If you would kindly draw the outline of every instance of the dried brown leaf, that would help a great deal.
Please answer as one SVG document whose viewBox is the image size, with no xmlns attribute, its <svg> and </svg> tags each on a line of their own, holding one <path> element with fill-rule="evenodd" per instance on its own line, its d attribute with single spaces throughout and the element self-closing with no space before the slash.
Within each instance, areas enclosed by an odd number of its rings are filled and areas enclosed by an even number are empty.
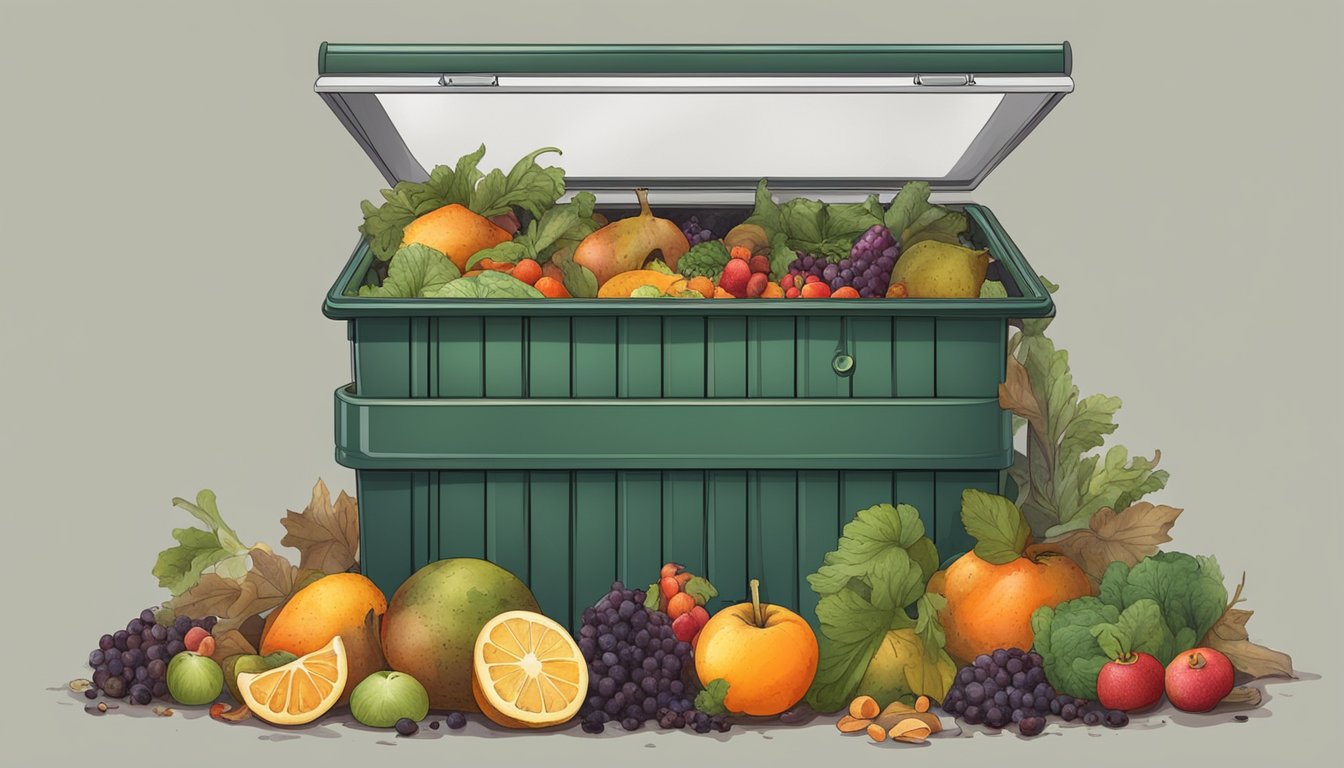
<svg viewBox="0 0 1344 768">
<path fill-rule="evenodd" d="M 1244 573 L 1225 612 L 1204 637 L 1203 644 L 1221 652 L 1229 658 L 1235 669 L 1254 678 L 1269 677 L 1279 677 L 1296 678 L 1290 655 L 1255 643 L 1250 640 L 1246 626 L 1254 612 L 1234 607 L 1243 600 L 1241 596 L 1245 581 Z"/>
<path fill-rule="evenodd" d="M 229 618 L 241 619 L 253 615 L 262 613 L 278 605 L 292 593 L 299 570 L 285 558 L 261 547 L 255 547 L 249 552 L 252 566 L 242 581 L 237 599 L 229 608 L 227 614 L 216 614 Z"/>
<path fill-rule="evenodd" d="M 1008 355 L 1005 381 L 999 385 L 998 391 L 1000 407 L 1026 419 L 1032 428 L 1039 434 L 1048 434 L 1047 425 L 1039 403 L 1033 391 L 1027 370 L 1014 356 Z"/>
<path fill-rule="evenodd" d="M 282 523 L 287 530 L 286 536 L 280 540 L 282 545 L 300 550 L 300 569 L 313 569 L 328 573 L 340 573 L 346 571 L 357 562 L 359 537 L 357 506 L 355 500 L 343 491 L 333 505 L 326 484 L 320 478 L 314 488 L 310 504 L 302 513 L 288 512 Z"/>
<path fill-rule="evenodd" d="M 210 658 L 221 664 L 230 656 L 242 654 L 247 655 L 255 655 L 257 651 L 255 645 L 251 642 L 237 629 L 229 629 L 221 633 L 217 631 L 212 634 L 216 638 L 215 651 Z"/>
<path fill-rule="evenodd" d="M 1155 505 L 1148 502 L 1138 502 L 1118 514 L 1110 508 L 1102 508 L 1092 516 L 1089 528 L 1070 532 L 1049 542 L 1057 547 L 1095 581 L 1099 583 L 1106 569 L 1112 562 L 1119 561 L 1132 566 L 1156 552 L 1161 544 L 1172 540 L 1168 533 L 1183 510 L 1165 505 Z"/>
<path fill-rule="evenodd" d="M 170 606 L 175 615 L 185 615 L 191 617 L 201 617 L 211 615 L 223 618 L 228 617 L 230 608 L 238 601 L 242 587 L 239 581 L 222 577 L 215 573 L 204 573 L 198 583 L 172 600 Z"/>
<path fill-rule="evenodd" d="M 1230 705 L 1240 708 L 1254 708 L 1259 706 L 1262 700 L 1262 694 L 1258 689 L 1247 686 L 1235 688 L 1219 703 L 1223 705 Z"/>
<path fill-rule="evenodd" d="M 240 705 L 235 707 L 231 707 L 227 704 L 223 702 L 217 702 L 211 706 L 209 711 L 210 715 L 213 719 L 221 720 L 234 723 L 243 721 L 250 717 L 252 713 L 246 705 Z"/>
</svg>

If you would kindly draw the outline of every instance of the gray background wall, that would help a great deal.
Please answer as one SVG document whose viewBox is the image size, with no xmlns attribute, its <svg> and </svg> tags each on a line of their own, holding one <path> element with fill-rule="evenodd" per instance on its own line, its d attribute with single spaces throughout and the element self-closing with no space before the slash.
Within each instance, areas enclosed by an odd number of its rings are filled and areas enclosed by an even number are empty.
<svg viewBox="0 0 1344 768">
<path fill-rule="evenodd" d="M 1339 2 L 936 3 L 515 2 L 505 3 L 44 3 L 3 1 L 0 11 L 5 106 L 0 115 L 0 219 L 6 232 L 4 294 L 0 302 L 0 492 L 5 510 L 2 736 L 21 764 L 66 764 L 90 755 L 120 765 L 155 755 L 204 763 L 293 760 L 332 764 L 412 753 L 502 761 L 548 752 L 562 763 L 627 756 L 652 762 L 745 759 L 794 765 L 838 755 L 870 763 L 893 758 L 820 729 L 742 736 L 723 745 L 687 738 L 578 741 L 570 738 L 401 744 L 390 754 L 368 733 L 255 747 L 258 731 L 230 731 L 213 723 L 90 718 L 47 689 L 84 673 L 82 661 L 97 637 L 163 597 L 148 571 L 172 528 L 190 523 L 168 500 L 210 486 L 242 538 L 278 543 L 284 509 L 302 509 L 316 476 L 353 493 L 353 474 L 332 462 L 331 392 L 350 375 L 343 327 L 320 316 L 320 300 L 355 241 L 359 200 L 375 196 L 383 181 L 311 89 L 319 41 L 870 42 L 1073 42 L 1077 89 L 974 195 L 992 207 L 1037 269 L 1063 286 L 1053 338 L 1069 352 L 1079 387 L 1124 398 L 1116 440 L 1145 455 L 1158 448 L 1173 479 L 1157 500 L 1185 508 L 1172 547 L 1217 555 L 1230 578 L 1246 570 L 1254 637 L 1293 652 L 1297 665 L 1323 679 L 1273 688 L 1272 717 L 1237 726 L 1106 733 L 1102 742 L 1073 731 L 1044 745 L 1004 738 L 933 744 L 931 754 L 956 760 L 1132 762 L 1136 756 L 1266 758 L 1308 763 L 1339 746 L 1339 472 L 1341 452 L 1340 179 Z"/>
</svg>

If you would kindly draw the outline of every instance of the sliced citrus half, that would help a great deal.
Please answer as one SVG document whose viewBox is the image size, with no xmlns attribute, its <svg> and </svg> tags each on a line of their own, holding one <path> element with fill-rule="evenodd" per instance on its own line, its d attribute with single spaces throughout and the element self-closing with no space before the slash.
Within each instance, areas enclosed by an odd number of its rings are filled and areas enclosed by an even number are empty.
<svg viewBox="0 0 1344 768">
<path fill-rule="evenodd" d="M 540 728 L 564 723 L 576 715 L 588 692 L 589 680 L 587 665 L 577 644 L 567 631 L 555 621 L 533 611 L 509 611 L 498 615 L 484 625 L 476 640 L 473 658 L 473 695 L 482 712 L 497 724 L 517 728 Z"/>
<path fill-rule="evenodd" d="M 348 662 L 342 638 L 337 634 L 328 644 L 285 665 L 257 673 L 240 673 L 237 679 L 238 688 L 246 705 L 258 717 L 272 724 L 285 725 L 297 725 L 311 722 L 333 708 L 346 686 L 348 675 Z"/>
</svg>

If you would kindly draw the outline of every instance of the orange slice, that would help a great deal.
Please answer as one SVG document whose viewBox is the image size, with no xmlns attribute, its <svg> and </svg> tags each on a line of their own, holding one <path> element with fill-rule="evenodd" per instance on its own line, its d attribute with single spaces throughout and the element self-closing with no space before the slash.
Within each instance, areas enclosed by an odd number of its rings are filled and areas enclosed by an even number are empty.
<svg viewBox="0 0 1344 768">
<path fill-rule="evenodd" d="M 508 611 L 497 616 L 484 625 L 476 640 L 473 658 L 473 695 L 482 712 L 493 721 L 503 726 L 517 728 L 541 728 L 564 723 L 575 716 L 588 692 L 589 680 L 587 665 L 576 642 L 562 626 L 541 614 L 529 611 Z"/>
<path fill-rule="evenodd" d="M 280 725 L 297 725 L 312 722 L 332 708 L 345 688 L 348 676 L 348 665 L 345 648 L 341 637 L 337 634 L 327 645 L 288 664 L 258 673 L 240 673 L 237 682 L 245 704 L 256 716 L 270 723 Z"/>
</svg>

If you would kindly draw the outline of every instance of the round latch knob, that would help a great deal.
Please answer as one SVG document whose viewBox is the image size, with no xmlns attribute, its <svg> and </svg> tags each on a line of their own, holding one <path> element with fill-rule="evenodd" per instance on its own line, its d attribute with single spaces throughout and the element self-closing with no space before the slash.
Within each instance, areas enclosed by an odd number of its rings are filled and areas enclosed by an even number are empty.
<svg viewBox="0 0 1344 768">
<path fill-rule="evenodd" d="M 834 357 L 832 363 L 833 369 L 839 376 L 849 376 L 853 371 L 855 364 L 854 358 L 850 355 L 842 353 Z"/>
</svg>

